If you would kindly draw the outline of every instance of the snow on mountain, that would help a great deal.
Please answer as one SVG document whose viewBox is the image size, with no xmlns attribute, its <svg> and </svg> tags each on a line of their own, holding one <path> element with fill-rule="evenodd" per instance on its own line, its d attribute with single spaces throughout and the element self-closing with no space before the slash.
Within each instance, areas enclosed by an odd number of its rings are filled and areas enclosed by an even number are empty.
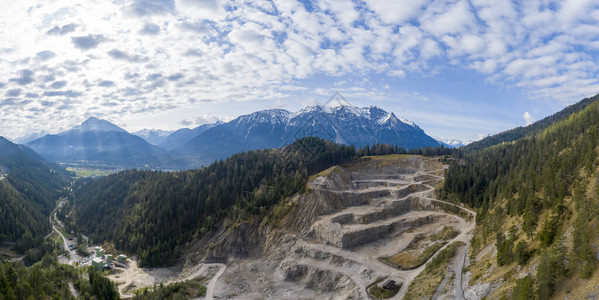
<svg viewBox="0 0 599 300">
<path fill-rule="evenodd" d="M 446 147 L 455 148 L 459 148 L 469 144 L 473 142 L 472 140 L 467 140 L 465 141 L 457 139 L 446 139 L 436 138 L 439 142 L 443 143 Z"/>
<path fill-rule="evenodd" d="M 263 123 L 284 124 L 289 121 L 290 112 L 282 109 L 270 109 L 256 112 L 246 115 L 241 116 L 234 120 L 238 120 L 236 123 L 240 125 L 244 124 L 257 123 Z"/>
<path fill-rule="evenodd" d="M 132 134 L 140 137 L 147 141 L 149 143 L 154 145 L 158 145 L 162 143 L 168 136 L 174 132 L 175 131 L 171 131 L 156 129 L 145 129 L 134 132 L 132 132 Z"/>
<path fill-rule="evenodd" d="M 327 106 L 308 106 L 295 113 L 280 109 L 264 110 L 241 116 L 227 123 L 222 124 L 209 129 L 188 142 L 178 150 L 185 155 L 202 155 L 207 159 L 214 159 L 223 158 L 238 152 L 266 148 L 277 148 L 293 142 L 299 138 L 311 136 L 359 147 L 380 143 L 396 145 L 409 149 L 440 146 L 441 143 L 429 136 L 414 123 L 400 119 L 393 114 L 375 106 L 360 108 L 336 103 L 332 106 L 329 102 Z"/>
</svg>

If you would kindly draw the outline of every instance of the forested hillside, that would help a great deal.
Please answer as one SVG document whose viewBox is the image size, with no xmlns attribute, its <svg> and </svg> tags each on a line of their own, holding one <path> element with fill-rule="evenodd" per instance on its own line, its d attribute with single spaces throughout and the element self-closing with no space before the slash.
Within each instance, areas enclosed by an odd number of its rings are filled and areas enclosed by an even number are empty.
<svg viewBox="0 0 599 300">
<path fill-rule="evenodd" d="M 568 108 L 577 107 L 578 112 L 563 112 L 555 115 L 569 115 L 561 120 L 546 125 L 546 129 L 519 139 L 513 143 L 499 145 L 473 153 L 452 164 L 446 174 L 445 184 L 441 192 L 444 197 L 479 208 L 477 219 L 479 230 L 472 247 L 475 252 L 482 246 L 494 242 L 497 249 L 497 266 L 507 266 L 515 263 L 525 266 L 532 260 L 538 265 L 537 277 L 518 281 L 513 291 L 514 298 L 534 286 L 537 298 L 546 299 L 559 290 L 563 282 L 588 278 L 596 274 L 597 261 L 593 247 L 598 237 L 597 227 L 599 204 L 598 148 L 599 138 L 599 103 L 595 97 Z"/>
<path fill-rule="evenodd" d="M 58 264 L 56 257 L 56 253 L 45 257 L 43 261 L 31 267 L 26 267 L 19 263 L 10 263 L 0 260 L 0 299 L 12 300 L 21 299 L 75 299 L 68 287 L 69 282 L 73 283 L 73 287 L 77 290 L 82 299 L 120 299 L 116 287 L 111 281 L 91 268 L 79 269 L 69 265 Z"/>
<path fill-rule="evenodd" d="M 29 231 L 34 238 L 39 238 L 50 232 L 50 226 L 48 216 L 60 195 L 64 193 L 64 189 L 70 181 L 68 172 L 60 167 L 46 162 L 29 148 L 14 144 L 0 136 L 0 186 L 0 240 L 17 241 Z M 16 249 L 23 251 L 27 249 Z"/>
<path fill-rule="evenodd" d="M 503 143 L 509 143 L 531 134 L 537 133 L 545 129 L 554 123 L 561 120 L 567 119 L 569 116 L 582 110 L 589 104 L 599 99 L 599 94 L 593 97 L 584 99 L 579 102 L 569 106 L 562 110 L 554 114 L 532 124 L 524 127 L 519 127 L 487 137 L 483 139 L 469 144 L 461 148 L 462 152 L 467 153 L 480 150 Z"/>
<path fill-rule="evenodd" d="M 139 264 L 155 266 L 172 264 L 179 255 L 183 244 L 193 238 L 205 234 L 225 218 L 236 220 L 260 221 L 273 205 L 287 197 L 304 190 L 309 175 L 323 170 L 331 166 L 349 161 L 355 157 L 356 151 L 351 147 L 339 145 L 316 138 L 304 138 L 282 149 L 260 150 L 241 153 L 198 170 L 167 173 L 163 172 L 130 170 L 96 180 L 79 182 L 74 188 L 76 200 L 77 223 L 95 242 L 114 241 L 116 248 L 138 255 Z"/>
</svg>

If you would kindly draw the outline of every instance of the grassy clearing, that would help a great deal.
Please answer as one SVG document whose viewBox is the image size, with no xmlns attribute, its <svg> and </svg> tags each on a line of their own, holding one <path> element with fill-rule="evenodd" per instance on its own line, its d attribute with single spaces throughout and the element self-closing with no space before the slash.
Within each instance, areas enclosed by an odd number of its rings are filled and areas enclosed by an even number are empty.
<svg viewBox="0 0 599 300">
<path fill-rule="evenodd" d="M 416 249 L 401 252 L 390 257 L 382 257 L 381 259 L 402 270 L 411 270 L 419 267 L 423 264 L 440 249 L 448 242 L 439 242 L 441 243 L 436 243 L 428 247 L 423 251 L 419 251 Z"/>
<path fill-rule="evenodd" d="M 447 268 L 456 254 L 457 248 L 463 244 L 461 243 L 453 243 L 444 249 L 434 258 L 427 264 L 423 272 L 418 275 L 412 282 L 404 299 L 417 299 L 430 298 L 434 293 L 436 289 L 442 281 L 446 273 Z"/>
<path fill-rule="evenodd" d="M 390 155 L 372 156 L 367 156 L 363 159 L 369 159 L 376 162 L 379 166 L 383 167 L 388 166 L 401 166 L 405 167 L 418 168 L 423 157 L 422 156 L 403 154 L 388 154 Z"/>
<path fill-rule="evenodd" d="M 63 240 L 61 236 L 57 233 L 55 232 L 57 231 L 53 231 L 53 232 L 50 237 L 52 239 L 57 243 L 59 243 L 62 247 L 63 243 Z"/>
<path fill-rule="evenodd" d="M 73 168 L 67 168 L 68 171 L 76 173 L 75 174 L 76 178 L 98 177 L 105 176 L 118 172 L 114 170 L 99 170 L 93 169 Z"/>
<path fill-rule="evenodd" d="M 436 234 L 435 234 L 430 237 L 431 241 L 446 240 L 450 240 L 458 236 L 460 232 L 460 231 L 456 229 L 453 227 L 444 227 L 441 231 Z"/>
<path fill-rule="evenodd" d="M 461 232 L 453 227 L 447 226 L 438 232 L 427 237 L 421 234 L 417 235 L 403 251 L 392 256 L 388 257 L 380 257 L 382 261 L 386 262 L 395 267 L 404 270 L 411 270 L 419 267 L 427 261 L 440 249 Z M 432 242 L 422 252 L 420 245 L 427 241 Z"/>
<path fill-rule="evenodd" d="M 308 181 L 309 181 L 313 180 L 319 177 L 328 177 L 331 173 L 335 172 L 339 172 L 341 170 L 339 166 L 334 166 L 327 169 L 316 174 L 310 176 Z"/>
<path fill-rule="evenodd" d="M 367 158 L 374 159 L 372 160 L 389 161 L 394 161 L 402 159 L 404 159 L 412 157 L 421 157 L 421 156 L 405 154 L 389 154 L 389 155 L 369 156 L 364 156 Z"/>
</svg>

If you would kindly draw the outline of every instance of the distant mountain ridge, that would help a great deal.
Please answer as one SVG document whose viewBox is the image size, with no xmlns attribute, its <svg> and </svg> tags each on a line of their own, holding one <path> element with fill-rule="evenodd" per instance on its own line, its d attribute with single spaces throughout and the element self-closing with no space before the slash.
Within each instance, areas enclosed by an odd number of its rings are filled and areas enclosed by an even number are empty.
<svg viewBox="0 0 599 300">
<path fill-rule="evenodd" d="M 48 132 L 44 131 L 40 131 L 38 132 L 28 133 L 24 135 L 9 139 L 13 142 L 17 144 L 25 144 L 49 134 Z"/>
<path fill-rule="evenodd" d="M 229 122 L 210 128 L 181 147 L 177 151 L 183 155 L 199 155 L 205 159 L 220 159 L 238 152 L 264 148 L 277 148 L 290 143 L 301 137 L 313 136 L 343 144 L 360 147 L 379 143 L 397 145 L 407 149 L 442 146 L 440 142 L 429 136 L 419 127 L 413 123 L 399 118 L 393 112 L 389 113 L 375 106 L 360 108 L 344 105 L 334 107 L 312 106 L 304 108 L 298 112 L 291 112 L 281 109 L 264 110 L 241 116 Z"/>
<path fill-rule="evenodd" d="M 121 167 L 158 167 L 166 152 L 161 148 L 150 144 L 140 137 L 130 134 L 125 130 L 107 121 L 91 117 L 81 124 L 61 133 L 54 135 L 46 135 L 27 144 L 44 158 L 51 161 L 81 164 L 94 164 L 102 166 Z"/>
<path fill-rule="evenodd" d="M 152 129 L 145 129 L 134 132 L 131 133 L 142 138 L 149 143 L 153 145 L 159 145 L 170 135 L 175 131 L 170 130 Z"/>
<path fill-rule="evenodd" d="M 472 140 L 465 140 L 467 141 L 456 139 L 446 139 L 436 138 L 438 141 L 442 143 L 445 147 L 452 148 L 459 148 L 467 145 L 473 142 Z"/>
<path fill-rule="evenodd" d="M 74 127 L 69 130 L 60 133 L 57 135 L 66 135 L 70 133 L 77 132 L 91 132 L 89 131 L 98 132 L 115 132 L 128 133 L 126 130 L 112 123 L 105 120 L 99 119 L 95 117 L 90 117 L 85 121 L 81 124 Z"/>
<path fill-rule="evenodd" d="M 118 168 L 183 169 L 196 168 L 239 152 L 269 148 L 280 148 L 302 137 L 312 136 L 342 144 L 360 147 L 381 144 L 396 145 L 406 149 L 443 146 L 443 142 L 437 140 L 427 135 L 422 129 L 412 122 L 398 118 L 395 114 L 374 106 L 360 108 L 347 105 L 335 106 L 310 106 L 296 112 L 279 109 L 264 110 L 241 116 L 227 123 L 219 122 L 212 124 L 205 124 L 192 129 L 183 128 L 167 135 L 168 131 L 152 130 L 144 130 L 131 134 L 124 129 L 107 121 L 92 117 L 72 128 L 57 134 L 44 136 L 26 144 L 49 161 L 81 165 Z"/>
<path fill-rule="evenodd" d="M 181 147 L 192 139 L 196 137 L 204 132 L 209 129 L 224 123 L 221 121 L 217 121 L 219 122 L 208 124 L 204 124 L 199 126 L 192 129 L 186 128 L 182 128 L 177 130 L 168 135 L 161 143 L 157 144 L 166 149 L 173 149 Z"/>
</svg>

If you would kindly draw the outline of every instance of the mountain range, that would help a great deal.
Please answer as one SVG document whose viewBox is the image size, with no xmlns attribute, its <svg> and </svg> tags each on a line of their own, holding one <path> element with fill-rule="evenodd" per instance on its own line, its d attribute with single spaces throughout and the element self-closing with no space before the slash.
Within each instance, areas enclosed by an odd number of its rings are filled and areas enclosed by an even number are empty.
<svg viewBox="0 0 599 300">
<path fill-rule="evenodd" d="M 198 167 L 243 151 L 268 148 L 279 148 L 307 136 L 313 136 L 343 144 L 361 147 L 377 144 L 385 144 L 396 145 L 406 149 L 444 146 L 448 145 L 427 135 L 420 127 L 413 123 L 399 118 L 393 114 L 375 106 L 360 108 L 343 105 L 333 107 L 311 106 L 294 113 L 280 109 L 264 110 L 241 116 L 227 123 L 206 124 L 192 129 L 180 129 L 167 135 L 168 131 L 142 130 L 132 134 L 121 128 L 107 121 L 92 117 L 81 124 L 58 134 L 44 136 L 25 144 L 50 161 L 80 165 L 127 168 L 158 168 L 177 169 Z"/>
<path fill-rule="evenodd" d="M 436 138 L 438 141 L 442 143 L 445 147 L 452 148 L 459 148 L 467 145 L 473 142 L 472 140 L 466 140 L 450 139 L 446 139 Z"/>
<path fill-rule="evenodd" d="M 205 132 L 207 130 L 219 125 L 223 124 L 223 122 L 219 121 L 211 124 L 204 124 L 193 129 L 185 128 L 180 129 L 173 132 L 164 139 L 159 145 L 166 149 L 174 149 L 178 148 L 182 146 L 194 138 Z"/>
<path fill-rule="evenodd" d="M 138 167 L 155 168 L 160 166 L 161 159 L 167 154 L 162 148 L 150 144 L 140 137 L 130 134 L 125 130 L 107 121 L 91 117 L 81 124 L 61 133 L 53 135 L 47 135 L 31 142 L 26 145 L 34 150 L 47 160 L 56 162 L 98 166 L 121 167 Z"/>
<path fill-rule="evenodd" d="M 145 129 L 134 132 L 131 133 L 142 138 L 149 143 L 153 145 L 160 145 L 167 137 L 171 135 L 174 131 L 169 130 L 151 129 Z"/>
<path fill-rule="evenodd" d="M 375 106 L 360 108 L 348 106 L 327 107 L 319 106 L 312 106 L 295 113 L 280 109 L 265 110 L 242 116 L 233 120 L 210 129 L 186 143 L 177 150 L 186 155 L 197 153 L 209 158 L 223 158 L 237 152 L 263 148 L 277 148 L 289 144 L 302 137 L 313 136 L 343 144 L 359 147 L 371 145 L 378 143 L 397 145 L 406 149 L 441 146 L 441 143 L 429 136 L 415 124 L 398 118 L 393 113 L 389 113 Z"/>
</svg>

